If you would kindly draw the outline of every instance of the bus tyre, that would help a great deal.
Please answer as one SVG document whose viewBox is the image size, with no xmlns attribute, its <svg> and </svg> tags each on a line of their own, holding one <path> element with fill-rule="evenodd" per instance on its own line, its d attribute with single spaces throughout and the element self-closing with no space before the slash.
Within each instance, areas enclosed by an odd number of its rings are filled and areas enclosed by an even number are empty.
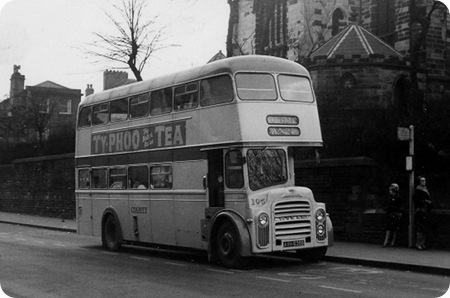
<svg viewBox="0 0 450 298">
<path fill-rule="evenodd" d="M 233 224 L 229 222 L 225 222 L 219 229 L 216 239 L 216 253 L 218 258 L 222 265 L 228 268 L 243 268 L 246 264 L 246 259 L 240 255 L 240 240 L 238 235 Z"/>
<path fill-rule="evenodd" d="M 297 254 L 303 261 L 308 262 L 317 262 L 323 260 L 327 251 L 327 247 L 325 246 L 326 247 L 312 248 L 314 249 L 296 250 Z"/>
<path fill-rule="evenodd" d="M 121 243 L 122 243 L 120 227 L 114 215 L 109 215 L 106 219 L 103 227 L 102 236 L 102 241 L 103 247 L 111 251 L 119 251 L 121 247 Z"/>
</svg>

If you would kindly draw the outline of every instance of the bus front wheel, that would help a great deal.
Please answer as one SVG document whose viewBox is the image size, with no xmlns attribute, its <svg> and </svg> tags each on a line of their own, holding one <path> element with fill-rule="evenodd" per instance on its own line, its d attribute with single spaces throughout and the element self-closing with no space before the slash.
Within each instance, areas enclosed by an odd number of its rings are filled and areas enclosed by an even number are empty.
<svg viewBox="0 0 450 298">
<path fill-rule="evenodd" d="M 228 268 L 243 268 L 246 264 L 246 258 L 242 257 L 239 250 L 240 248 L 240 240 L 238 235 L 233 224 L 229 222 L 225 222 L 219 229 L 217 234 L 216 241 L 216 253 L 218 258 L 222 265 Z"/>
<path fill-rule="evenodd" d="M 109 215 L 106 219 L 103 228 L 102 235 L 102 239 L 103 247 L 111 251 L 116 251 L 120 250 L 122 241 L 121 236 L 121 232 L 119 223 L 113 215 Z"/>
</svg>

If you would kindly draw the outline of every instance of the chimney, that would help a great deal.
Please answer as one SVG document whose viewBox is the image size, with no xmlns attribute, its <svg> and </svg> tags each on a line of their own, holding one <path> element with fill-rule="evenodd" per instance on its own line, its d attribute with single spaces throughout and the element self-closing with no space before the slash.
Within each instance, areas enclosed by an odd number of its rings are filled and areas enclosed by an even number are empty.
<svg viewBox="0 0 450 298">
<path fill-rule="evenodd" d="M 103 90 L 107 90 L 110 89 L 127 84 L 128 80 L 128 73 L 124 71 L 115 71 L 105 70 L 103 74 Z"/>
<path fill-rule="evenodd" d="M 86 97 L 94 93 L 93 85 L 91 84 L 87 84 L 87 87 L 85 91 L 85 95 Z"/>
<path fill-rule="evenodd" d="M 10 96 L 12 98 L 14 97 L 23 91 L 24 91 L 24 88 L 25 76 L 19 73 L 20 65 L 14 65 L 14 72 L 11 77 Z"/>
</svg>

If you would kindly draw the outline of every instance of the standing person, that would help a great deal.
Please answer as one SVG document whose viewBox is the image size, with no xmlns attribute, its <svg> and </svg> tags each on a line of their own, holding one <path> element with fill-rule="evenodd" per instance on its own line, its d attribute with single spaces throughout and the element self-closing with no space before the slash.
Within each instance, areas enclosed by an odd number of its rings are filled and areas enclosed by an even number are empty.
<svg viewBox="0 0 450 298">
<path fill-rule="evenodd" d="M 399 193 L 399 188 L 398 184 L 392 183 L 389 188 L 389 196 L 387 200 L 387 207 L 386 209 L 387 213 L 387 217 L 386 234 L 384 242 L 383 247 L 387 247 L 390 241 L 390 246 L 394 246 L 396 241 L 398 231 L 400 227 L 401 217 L 402 219 L 401 201 Z"/>
<path fill-rule="evenodd" d="M 416 188 L 413 197 L 415 209 L 416 238 L 416 249 L 421 250 L 426 249 L 425 243 L 429 228 L 430 212 L 432 208 L 432 203 L 430 195 L 428 189 L 426 185 L 426 178 L 420 175 L 419 180 L 419 184 Z"/>
</svg>

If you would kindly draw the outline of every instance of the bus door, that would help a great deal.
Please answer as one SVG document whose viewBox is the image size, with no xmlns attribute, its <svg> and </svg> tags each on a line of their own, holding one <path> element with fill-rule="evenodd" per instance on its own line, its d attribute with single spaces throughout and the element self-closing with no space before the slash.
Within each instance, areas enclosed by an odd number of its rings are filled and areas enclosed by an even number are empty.
<svg viewBox="0 0 450 298">
<path fill-rule="evenodd" d="M 223 155 L 223 150 L 213 150 L 208 152 L 208 173 L 207 178 L 209 207 L 224 207 L 224 192 Z"/>
</svg>

